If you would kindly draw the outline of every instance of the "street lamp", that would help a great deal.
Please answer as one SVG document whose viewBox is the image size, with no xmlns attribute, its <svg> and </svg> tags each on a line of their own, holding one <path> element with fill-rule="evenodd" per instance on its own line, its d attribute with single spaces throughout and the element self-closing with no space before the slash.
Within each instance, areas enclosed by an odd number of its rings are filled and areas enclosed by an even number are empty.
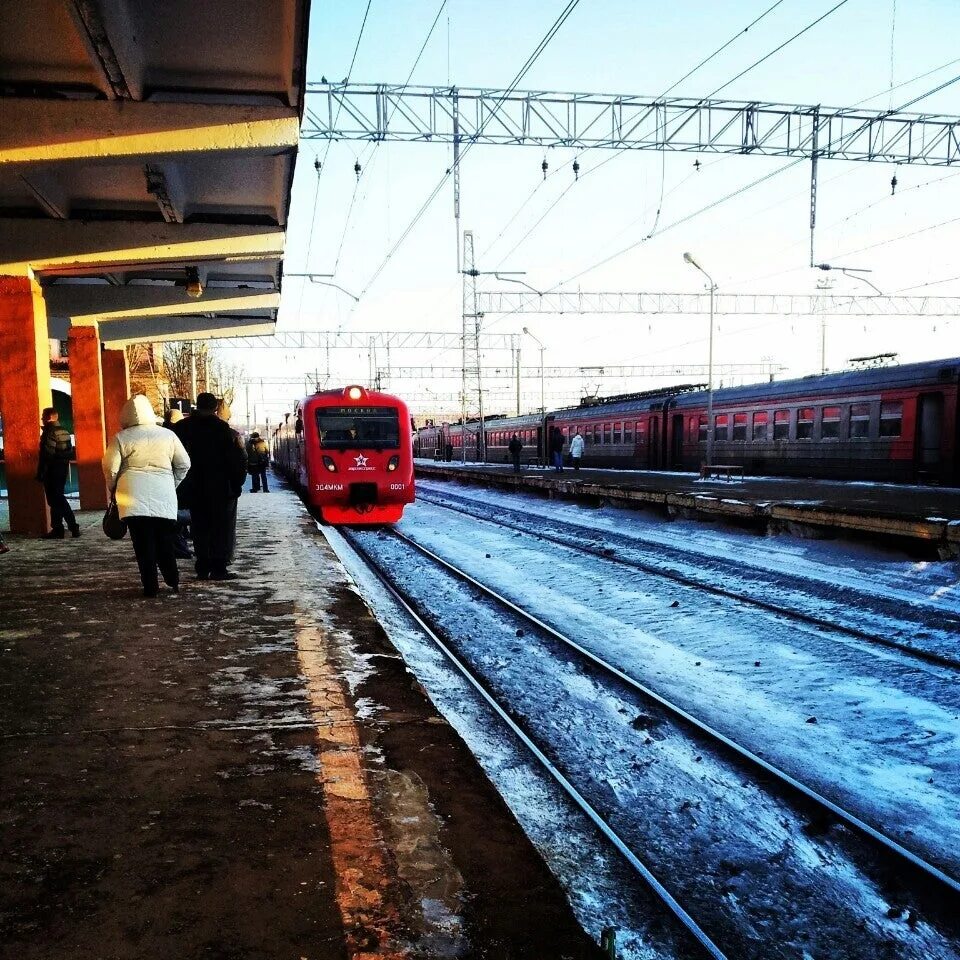
<svg viewBox="0 0 960 960">
<path fill-rule="evenodd" d="M 697 261 L 691 253 L 685 252 L 683 256 L 684 261 L 698 270 L 708 279 L 710 296 L 709 307 L 709 336 L 708 359 L 708 378 L 707 437 L 706 460 L 708 466 L 713 464 L 714 430 L 713 399 L 713 346 L 714 324 L 714 296 L 717 286 L 711 277 Z"/>
<path fill-rule="evenodd" d="M 545 348 L 542 342 L 534 335 L 530 331 L 527 327 L 523 327 L 523 333 L 531 338 L 538 345 L 540 353 L 541 404 L 541 413 L 545 415 L 545 387 L 544 354 Z M 546 461 L 546 441 L 545 430 L 541 428 L 542 444 L 541 455 L 545 464 Z"/>
</svg>

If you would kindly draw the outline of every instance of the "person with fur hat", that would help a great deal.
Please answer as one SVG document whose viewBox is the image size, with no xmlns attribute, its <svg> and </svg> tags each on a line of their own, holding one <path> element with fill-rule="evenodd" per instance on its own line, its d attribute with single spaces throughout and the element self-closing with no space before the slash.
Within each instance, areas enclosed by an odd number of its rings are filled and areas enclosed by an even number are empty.
<svg viewBox="0 0 960 960">
<path fill-rule="evenodd" d="M 218 415 L 219 400 L 212 394 L 205 392 L 198 394 L 194 413 L 172 427 L 191 457 L 192 468 L 185 482 L 184 498 L 190 508 L 196 571 L 199 579 L 227 580 L 236 578 L 227 568 L 232 559 L 237 502 L 242 491 L 246 472 L 246 457 L 241 443 L 227 422 Z"/>
<path fill-rule="evenodd" d="M 269 446 L 257 431 L 253 431 L 246 444 L 246 454 L 248 462 L 248 471 L 251 476 L 251 494 L 261 491 L 261 485 L 264 493 L 269 493 L 267 475 L 270 459 Z"/>
<path fill-rule="evenodd" d="M 121 519 L 127 523 L 139 569 L 144 597 L 156 597 L 159 589 L 158 571 L 173 593 L 179 592 L 179 576 L 174 549 L 177 515 L 177 488 L 187 475 L 191 465 L 190 459 L 179 438 L 172 432 L 157 425 L 155 413 L 147 397 L 141 394 L 129 399 L 121 410 L 120 422 L 123 429 L 113 438 L 104 455 L 102 463 L 104 477 L 115 498 Z"/>
</svg>

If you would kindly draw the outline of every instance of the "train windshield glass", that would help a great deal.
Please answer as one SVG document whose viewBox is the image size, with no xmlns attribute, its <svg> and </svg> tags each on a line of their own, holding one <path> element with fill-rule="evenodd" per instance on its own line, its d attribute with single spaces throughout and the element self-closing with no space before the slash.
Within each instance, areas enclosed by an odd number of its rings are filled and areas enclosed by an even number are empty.
<svg viewBox="0 0 960 960">
<path fill-rule="evenodd" d="M 400 444 L 399 422 L 397 410 L 389 407 L 370 407 L 351 406 L 321 408 L 315 411 L 321 446 L 330 449 L 376 449 L 397 448 Z"/>
</svg>

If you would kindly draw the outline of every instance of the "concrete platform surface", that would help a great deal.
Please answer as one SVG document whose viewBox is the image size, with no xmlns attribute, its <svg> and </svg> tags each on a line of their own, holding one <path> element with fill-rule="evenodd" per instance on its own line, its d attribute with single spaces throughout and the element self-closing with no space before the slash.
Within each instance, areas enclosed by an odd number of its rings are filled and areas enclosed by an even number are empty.
<svg viewBox="0 0 960 960">
<path fill-rule="evenodd" d="M 558 885 L 454 731 L 439 717 L 357 594 L 314 523 L 291 492 L 283 489 L 240 501 L 236 582 L 196 582 L 186 561 L 181 595 L 142 599 L 129 540 L 110 542 L 99 529 L 99 515 L 81 515 L 82 538 L 53 542 L 10 538 L 11 552 L 0 557 L 0 951 L 3 960 L 178 958 L 508 957 L 595 957 L 599 953 L 576 923 Z"/>
</svg>

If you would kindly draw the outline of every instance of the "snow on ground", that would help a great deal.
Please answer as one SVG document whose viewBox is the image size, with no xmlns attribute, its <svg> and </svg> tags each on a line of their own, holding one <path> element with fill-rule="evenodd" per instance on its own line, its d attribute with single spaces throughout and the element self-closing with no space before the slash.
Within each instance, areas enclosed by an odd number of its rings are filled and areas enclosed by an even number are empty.
<svg viewBox="0 0 960 960">
<path fill-rule="evenodd" d="M 889 915 L 889 896 L 849 857 L 842 834 L 813 832 L 793 807 L 647 705 L 633 693 L 595 674 L 536 631 L 516 631 L 517 623 L 393 537 L 367 532 L 362 539 L 427 613 L 439 619 L 455 645 L 552 758 L 664 880 L 731 956 L 762 960 L 799 957 L 806 948 L 815 957 L 876 960 L 886 943 L 899 959 L 957 958 L 956 944 L 925 922 L 913 927 Z M 513 584 L 537 612 L 569 614 L 600 585 L 592 581 L 595 571 L 579 568 L 580 579 L 567 602 L 555 595 L 552 609 L 518 582 L 518 569 L 531 580 L 544 577 L 551 563 L 560 579 L 570 578 L 558 547 L 549 558 L 523 546 L 524 536 L 491 532 L 475 521 L 453 522 L 436 508 L 418 507 L 402 525 L 420 540 L 432 535 L 487 583 L 509 569 Z"/>
<path fill-rule="evenodd" d="M 438 709 L 464 739 L 562 885 L 581 924 L 597 941 L 604 926 L 617 926 L 618 956 L 628 960 L 663 960 L 675 956 L 671 934 L 659 928 L 648 911 L 649 898 L 615 851 L 611 850 L 555 783 L 532 761 L 468 683 L 411 621 L 333 527 L 321 528 L 388 635 Z"/>
<path fill-rule="evenodd" d="M 532 529 L 543 529 L 543 521 L 581 532 L 585 543 L 603 535 L 614 538 L 618 552 L 629 546 L 679 574 L 723 587 L 740 589 L 767 602 L 778 603 L 854 627 L 890 635 L 917 646 L 956 656 L 960 631 L 960 567 L 951 562 L 907 561 L 875 547 L 841 541 L 805 540 L 787 536 L 765 538 L 747 531 L 687 520 L 666 521 L 652 514 L 609 507 L 599 509 L 434 481 L 419 481 L 420 494 L 497 510 L 525 521 L 536 518 Z M 923 623 L 910 622 L 908 612 Z"/>
<path fill-rule="evenodd" d="M 845 805 L 952 872 L 960 872 L 960 716 L 956 671 L 911 661 L 899 653 L 863 644 L 840 643 L 823 632 L 701 591 L 628 570 L 622 566 L 421 502 L 408 509 L 400 529 L 697 715 Z M 825 578 L 849 546 L 805 542 L 788 547 L 787 563 Z M 915 570 L 907 589 L 919 597 L 929 597 L 945 585 L 945 574 L 931 567 Z M 698 528 L 695 533 L 710 550 L 744 551 L 744 540 L 736 533 Z M 648 537 L 653 524 L 628 513 L 612 518 L 590 511 L 594 523 L 611 523 L 619 532 L 637 522 Z M 862 577 L 880 576 L 884 562 L 862 550 Z M 767 568 L 775 569 L 777 543 L 759 541 Z M 531 510 L 566 508 L 525 498 Z M 484 492 L 484 501 L 493 508 L 501 495 Z M 662 523 L 676 539 L 684 535 L 675 524 Z M 939 601 L 956 606 L 955 595 Z"/>
</svg>

